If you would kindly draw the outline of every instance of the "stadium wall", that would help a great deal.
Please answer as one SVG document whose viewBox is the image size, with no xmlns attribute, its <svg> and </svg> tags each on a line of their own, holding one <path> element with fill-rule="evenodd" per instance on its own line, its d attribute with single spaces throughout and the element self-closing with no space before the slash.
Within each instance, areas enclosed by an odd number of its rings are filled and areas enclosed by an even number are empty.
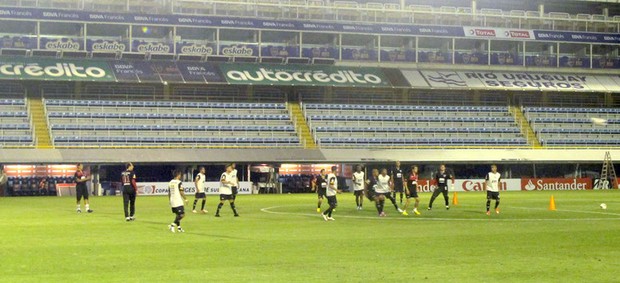
<svg viewBox="0 0 620 283">
<path fill-rule="evenodd" d="M 582 162 L 602 162 L 606 151 L 610 151 L 612 158 L 620 155 L 620 149 L 463 149 L 319 149 L 315 150 L 297 149 L 2 149 L 0 153 L 1 163 L 17 164 L 81 163 L 116 164 L 125 162 L 156 163 L 192 163 L 199 164 L 210 163 L 243 162 L 301 163 L 308 162 L 350 162 L 377 163 L 396 160 L 407 162 L 443 162 L 458 163 L 481 162 L 512 163 L 559 163 Z"/>
</svg>

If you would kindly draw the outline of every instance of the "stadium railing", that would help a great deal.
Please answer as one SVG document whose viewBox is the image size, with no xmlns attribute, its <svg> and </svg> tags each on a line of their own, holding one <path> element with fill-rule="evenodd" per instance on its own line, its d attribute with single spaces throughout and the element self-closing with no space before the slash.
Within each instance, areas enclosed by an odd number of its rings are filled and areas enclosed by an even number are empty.
<svg viewBox="0 0 620 283">
<path fill-rule="evenodd" d="M 204 0 L 144 0 L 136 1 L 84 0 L 16 1 L 8 0 L 0 0 L 0 6 L 13 6 L 117 12 L 163 14 L 173 13 L 180 14 L 209 15 L 281 19 L 304 19 L 327 20 L 350 22 L 378 22 L 476 26 L 541 29 L 610 32 L 620 31 L 620 16 L 608 16 L 600 14 L 573 14 L 553 12 L 543 13 L 536 11 L 485 9 L 474 10 L 470 7 L 457 7 L 447 6 L 435 7 L 428 5 L 407 5 L 402 7 L 398 4 L 370 2 L 309 0 L 242 0 L 214 1 Z"/>
</svg>

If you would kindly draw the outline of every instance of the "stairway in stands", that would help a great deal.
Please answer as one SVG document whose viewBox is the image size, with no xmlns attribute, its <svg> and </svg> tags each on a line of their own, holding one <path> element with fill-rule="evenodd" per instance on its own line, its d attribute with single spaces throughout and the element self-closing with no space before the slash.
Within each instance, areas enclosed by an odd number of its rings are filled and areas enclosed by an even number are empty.
<svg viewBox="0 0 620 283">
<path fill-rule="evenodd" d="M 305 149 L 316 149 L 317 146 L 312 135 L 309 127 L 301 109 L 299 102 L 289 102 L 288 105 L 291 115 L 291 117 L 295 123 L 296 129 L 300 135 L 300 139 L 304 145 Z"/>
<path fill-rule="evenodd" d="M 529 144 L 534 148 L 542 148 L 542 146 L 530 124 L 523 114 L 521 108 L 517 106 L 510 106 L 509 108 L 511 113 L 515 118 L 516 121 L 520 127 L 522 133 L 527 139 Z"/>
<path fill-rule="evenodd" d="M 43 103 L 42 98 L 38 97 L 28 98 L 28 105 L 30 117 L 33 124 L 34 129 L 35 141 L 36 141 L 35 146 L 38 148 L 52 148 L 53 146 L 51 141 L 50 134 Z"/>
</svg>

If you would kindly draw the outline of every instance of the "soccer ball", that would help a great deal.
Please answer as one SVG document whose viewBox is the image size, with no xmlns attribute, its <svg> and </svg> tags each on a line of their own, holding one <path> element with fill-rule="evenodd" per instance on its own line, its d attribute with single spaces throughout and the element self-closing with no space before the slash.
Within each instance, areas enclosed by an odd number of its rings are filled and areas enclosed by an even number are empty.
<svg viewBox="0 0 620 283">
<path fill-rule="evenodd" d="M 590 118 L 590 122 L 591 121 L 593 125 L 599 126 L 603 126 L 607 125 L 608 121 L 606 119 L 600 118 L 595 118 L 594 117 Z"/>
<path fill-rule="evenodd" d="M 606 208 L 607 210 L 607 205 L 605 203 L 601 203 L 600 205 L 601 209 L 605 210 Z"/>
</svg>

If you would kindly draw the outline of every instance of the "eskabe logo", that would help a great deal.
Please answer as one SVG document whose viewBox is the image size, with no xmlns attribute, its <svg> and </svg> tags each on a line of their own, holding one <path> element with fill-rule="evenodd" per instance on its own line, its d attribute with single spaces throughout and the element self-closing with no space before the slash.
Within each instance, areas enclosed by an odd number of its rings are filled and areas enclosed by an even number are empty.
<svg viewBox="0 0 620 283">
<path fill-rule="evenodd" d="M 56 50 L 61 50 L 65 51 L 72 50 L 80 50 L 80 44 L 70 39 L 64 41 L 61 39 L 57 39 L 59 40 L 49 41 L 45 44 L 45 49 Z"/>
<path fill-rule="evenodd" d="M 372 74 L 363 74 L 350 70 L 343 70 L 331 73 L 320 71 L 310 72 L 312 71 L 287 71 L 283 70 L 277 71 L 271 70 L 264 68 L 260 68 L 256 71 L 245 71 L 231 70 L 226 73 L 226 76 L 230 79 L 236 81 L 242 81 L 261 82 L 265 81 L 280 82 L 289 82 L 312 83 L 316 82 L 323 83 L 333 83 L 346 84 L 350 83 L 359 84 L 380 84 L 383 82 L 381 78 Z"/>
<path fill-rule="evenodd" d="M 89 67 L 77 66 L 72 63 L 57 63 L 56 65 L 46 66 L 41 66 L 37 64 L 6 64 L 0 65 L 0 74 L 7 76 L 20 76 L 24 75 L 34 77 L 50 76 L 51 77 L 63 77 L 96 78 L 102 78 L 106 76 L 106 71 L 97 67 Z"/>
<path fill-rule="evenodd" d="M 104 41 L 102 42 L 97 42 L 92 44 L 92 50 L 95 51 L 121 51 L 121 52 L 126 50 L 126 44 L 120 42 L 114 41 Z"/>
<path fill-rule="evenodd" d="M 222 49 L 222 54 L 226 56 L 252 56 L 254 52 L 255 51 L 251 48 L 244 46 L 229 46 L 231 47 L 226 47 Z"/>
<path fill-rule="evenodd" d="M 139 52 L 160 53 L 170 53 L 170 46 L 166 44 L 162 43 L 145 43 L 137 45 L 137 51 Z"/>
<path fill-rule="evenodd" d="M 209 55 L 213 54 L 213 48 L 207 45 L 203 44 L 193 44 L 181 47 L 181 53 L 184 54 L 204 54 Z"/>
</svg>

